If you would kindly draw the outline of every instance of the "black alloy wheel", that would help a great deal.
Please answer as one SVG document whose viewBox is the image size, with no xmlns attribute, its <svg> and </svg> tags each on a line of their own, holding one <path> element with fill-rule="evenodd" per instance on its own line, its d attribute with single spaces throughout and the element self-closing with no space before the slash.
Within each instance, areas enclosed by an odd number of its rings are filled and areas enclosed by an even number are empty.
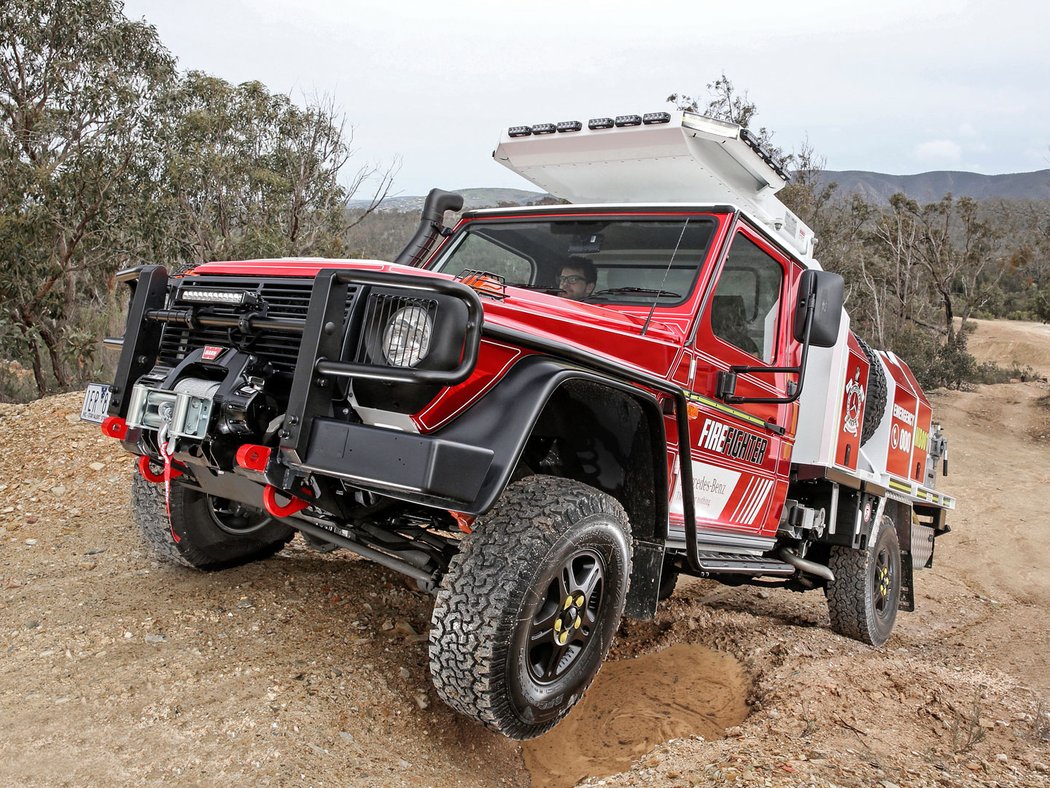
<svg viewBox="0 0 1050 788">
<path fill-rule="evenodd" d="M 157 559 L 165 563 L 204 570 L 219 570 L 271 557 L 280 551 L 294 536 L 294 529 L 259 509 L 212 496 L 191 488 L 178 481 L 171 483 L 169 496 L 166 501 L 164 485 L 148 482 L 136 470 L 132 480 L 132 506 L 134 518 L 145 543 Z"/>
<path fill-rule="evenodd" d="M 547 684 L 557 680 L 569 670 L 587 647 L 590 638 L 597 626 L 604 588 L 605 562 L 600 553 L 587 549 L 569 556 L 557 570 L 542 598 L 538 596 L 527 637 L 527 663 L 531 677 L 540 684 Z"/>
<path fill-rule="evenodd" d="M 872 593 L 874 604 L 874 610 L 876 617 L 883 621 L 896 613 L 896 600 L 892 598 L 893 589 L 897 588 L 898 594 L 896 571 L 887 546 L 883 545 L 879 550 L 875 558 L 874 569 L 872 573 Z"/>
<path fill-rule="evenodd" d="M 245 536 L 260 531 L 272 522 L 272 518 L 263 511 L 238 502 L 212 496 L 207 496 L 207 506 L 212 520 L 219 529 L 234 536 Z"/>
</svg>

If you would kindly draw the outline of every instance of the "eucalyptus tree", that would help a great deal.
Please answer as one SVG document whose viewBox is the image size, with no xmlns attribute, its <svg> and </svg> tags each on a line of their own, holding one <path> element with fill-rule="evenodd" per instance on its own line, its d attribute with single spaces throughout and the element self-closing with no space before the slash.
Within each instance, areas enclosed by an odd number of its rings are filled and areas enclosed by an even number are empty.
<svg viewBox="0 0 1050 788">
<path fill-rule="evenodd" d="M 126 19 L 117 0 L 9 0 L 0 6 L 0 258 L 0 322 L 4 323 L 2 336 L 15 339 L 23 358 L 29 358 L 38 391 L 68 384 L 72 372 L 94 345 L 90 316 L 99 315 L 114 254 L 111 231 L 122 222 L 115 195 L 123 189 L 143 144 L 143 121 L 158 90 L 174 76 L 174 62 L 149 24 Z"/>
<path fill-rule="evenodd" d="M 351 156 L 352 131 L 327 98 L 299 106 L 284 95 L 271 92 L 258 81 L 236 85 L 200 72 L 189 72 L 160 99 L 155 151 L 154 204 L 162 220 L 151 225 L 162 230 L 164 238 L 158 240 L 167 258 L 189 265 L 216 259 L 297 255 L 338 256 L 345 254 L 348 230 L 361 216 L 351 219 L 346 202 L 368 183 L 371 189 L 366 215 L 377 207 L 390 188 L 395 169 L 364 166 L 349 174 L 344 171 Z"/>
</svg>

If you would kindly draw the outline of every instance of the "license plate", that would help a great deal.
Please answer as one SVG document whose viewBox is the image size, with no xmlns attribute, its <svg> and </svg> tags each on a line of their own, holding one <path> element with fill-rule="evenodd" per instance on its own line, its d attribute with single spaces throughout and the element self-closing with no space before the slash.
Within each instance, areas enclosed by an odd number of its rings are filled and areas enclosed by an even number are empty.
<svg viewBox="0 0 1050 788">
<path fill-rule="evenodd" d="M 88 384 L 80 416 L 81 420 L 100 423 L 106 418 L 110 397 L 110 386 L 103 384 Z"/>
</svg>

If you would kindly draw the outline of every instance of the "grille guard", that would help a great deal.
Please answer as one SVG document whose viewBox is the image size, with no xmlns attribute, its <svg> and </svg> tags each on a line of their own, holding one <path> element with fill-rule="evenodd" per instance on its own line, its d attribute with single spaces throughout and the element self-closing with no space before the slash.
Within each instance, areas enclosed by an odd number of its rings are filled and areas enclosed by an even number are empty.
<svg viewBox="0 0 1050 788">
<path fill-rule="evenodd" d="M 396 383 L 453 385 L 466 379 L 476 364 L 483 320 L 482 306 L 476 292 L 461 283 L 428 276 L 347 269 L 324 269 L 315 276 L 305 319 L 268 317 L 258 312 L 241 316 L 208 314 L 185 303 L 174 309 L 168 306 L 170 283 L 166 267 L 153 265 L 122 270 L 115 277 L 129 286 L 131 292 L 124 339 L 108 342 L 121 348 L 108 415 L 127 418 L 132 389 L 138 380 L 157 366 L 163 329 L 166 324 L 204 325 L 302 335 L 280 446 L 294 460 L 304 455 L 310 429 L 303 429 L 313 418 L 329 416 L 334 390 L 330 378 L 359 378 Z M 343 335 L 363 323 L 370 293 L 361 291 L 344 330 L 345 312 L 350 289 L 365 291 L 371 286 L 406 292 L 413 297 L 432 295 L 455 298 L 465 305 L 467 317 L 459 363 L 452 369 L 416 369 L 342 360 L 347 354 Z"/>
<path fill-rule="evenodd" d="M 297 465 L 305 457 L 313 419 L 329 416 L 335 388 L 330 378 L 364 378 L 395 383 L 422 383 L 453 385 L 467 379 L 476 364 L 483 320 L 483 311 L 479 296 L 470 288 L 457 282 L 427 276 L 324 268 L 315 279 L 287 409 L 280 447 L 282 455 Z M 363 285 L 405 290 L 414 295 L 438 295 L 458 299 L 465 305 L 467 314 L 461 357 L 457 366 L 449 371 L 383 366 L 341 360 L 344 353 L 344 336 L 340 329 L 347 287 Z"/>
</svg>

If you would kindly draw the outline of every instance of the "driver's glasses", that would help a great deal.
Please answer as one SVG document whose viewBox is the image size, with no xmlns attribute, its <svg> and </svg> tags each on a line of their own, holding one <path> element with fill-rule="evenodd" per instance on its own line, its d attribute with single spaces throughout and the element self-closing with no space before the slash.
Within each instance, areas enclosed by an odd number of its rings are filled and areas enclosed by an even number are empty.
<svg viewBox="0 0 1050 788">
<path fill-rule="evenodd" d="M 558 276 L 558 283 L 563 285 L 566 284 L 579 284 L 585 282 L 585 277 L 577 275 L 572 275 L 568 276 Z"/>
</svg>

